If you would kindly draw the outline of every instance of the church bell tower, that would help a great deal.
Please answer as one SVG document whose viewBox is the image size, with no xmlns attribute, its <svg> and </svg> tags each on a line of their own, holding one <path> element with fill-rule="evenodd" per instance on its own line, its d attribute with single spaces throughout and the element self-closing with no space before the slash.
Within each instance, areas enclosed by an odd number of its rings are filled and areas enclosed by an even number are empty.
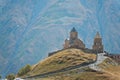
<svg viewBox="0 0 120 80">
<path fill-rule="evenodd" d="M 102 39 L 99 33 L 98 31 L 94 39 L 93 50 L 98 53 L 102 53 L 103 52 L 103 48 Z"/>
</svg>

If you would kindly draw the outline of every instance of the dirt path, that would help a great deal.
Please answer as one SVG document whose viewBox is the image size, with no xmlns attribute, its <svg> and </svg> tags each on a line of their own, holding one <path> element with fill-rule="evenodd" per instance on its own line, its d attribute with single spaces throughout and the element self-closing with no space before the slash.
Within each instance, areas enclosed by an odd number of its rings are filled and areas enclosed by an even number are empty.
<svg viewBox="0 0 120 80">
<path fill-rule="evenodd" d="M 107 57 L 103 55 L 105 55 L 105 53 L 100 53 L 98 54 L 97 55 L 97 59 L 95 63 L 89 65 L 90 68 L 97 71 L 102 71 L 102 69 L 97 65 L 103 62 Z"/>
</svg>

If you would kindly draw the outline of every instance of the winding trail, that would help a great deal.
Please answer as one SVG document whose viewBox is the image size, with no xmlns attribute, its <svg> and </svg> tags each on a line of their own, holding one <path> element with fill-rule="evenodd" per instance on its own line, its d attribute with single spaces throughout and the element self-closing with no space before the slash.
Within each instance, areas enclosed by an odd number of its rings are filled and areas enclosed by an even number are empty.
<svg viewBox="0 0 120 80">
<path fill-rule="evenodd" d="M 88 66 L 92 69 L 98 71 L 102 71 L 102 69 L 97 65 L 103 62 L 107 57 L 103 55 L 105 55 L 105 53 L 99 53 L 98 55 L 97 53 L 97 58 L 96 62 L 89 65 Z"/>
</svg>

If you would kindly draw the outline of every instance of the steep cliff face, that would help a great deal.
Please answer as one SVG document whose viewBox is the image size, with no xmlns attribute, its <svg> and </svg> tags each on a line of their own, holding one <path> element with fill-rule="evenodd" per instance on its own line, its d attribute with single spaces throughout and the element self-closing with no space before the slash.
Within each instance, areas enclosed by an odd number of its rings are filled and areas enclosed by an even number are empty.
<svg viewBox="0 0 120 80">
<path fill-rule="evenodd" d="M 0 59 L 5 63 L 1 63 L 0 66 L 2 69 L 0 72 L 1 74 L 5 75 L 12 72 L 16 72 L 19 68 L 27 63 L 33 64 L 47 55 L 47 53 L 52 51 L 55 50 L 61 49 L 65 38 L 67 37 L 68 33 L 72 27 L 74 27 L 78 30 L 79 36 L 89 48 L 92 46 L 94 36 L 95 36 L 96 31 L 99 31 L 103 38 L 103 43 L 105 44 L 105 48 L 107 51 L 114 52 L 120 52 L 119 47 L 120 49 L 120 32 L 119 34 L 120 26 L 119 28 L 120 22 L 120 1 L 118 0 L 65 0 L 47 0 L 49 1 L 41 0 L 28 0 L 30 1 L 24 0 L 1 0 L 0 3 L 0 34 Z"/>
</svg>

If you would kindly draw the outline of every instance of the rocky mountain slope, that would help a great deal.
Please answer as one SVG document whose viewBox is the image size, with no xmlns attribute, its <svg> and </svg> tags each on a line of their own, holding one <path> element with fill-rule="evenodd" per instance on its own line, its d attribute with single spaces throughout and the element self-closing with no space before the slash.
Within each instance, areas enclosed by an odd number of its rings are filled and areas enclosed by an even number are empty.
<svg viewBox="0 0 120 80">
<path fill-rule="evenodd" d="M 16 73 L 20 67 L 24 66 L 27 63 L 34 64 L 40 60 L 47 56 L 48 52 L 51 52 L 55 50 L 61 49 L 64 41 L 64 39 L 68 37 L 68 34 L 71 28 L 74 27 L 78 30 L 79 34 L 80 39 L 81 38 L 88 48 L 91 48 L 96 31 L 99 31 L 103 38 L 103 42 L 105 46 L 105 50 L 109 51 L 113 53 L 117 53 L 120 52 L 120 41 L 119 43 L 120 37 L 120 32 L 119 34 L 120 26 L 119 28 L 120 22 L 120 1 L 118 0 L 65 0 L 28 0 L 0 0 L 0 61 L 2 61 L 0 65 L 1 71 L 0 69 L 0 74 L 2 74 L 2 76 L 6 76 L 6 74 L 11 73 Z"/>
</svg>

